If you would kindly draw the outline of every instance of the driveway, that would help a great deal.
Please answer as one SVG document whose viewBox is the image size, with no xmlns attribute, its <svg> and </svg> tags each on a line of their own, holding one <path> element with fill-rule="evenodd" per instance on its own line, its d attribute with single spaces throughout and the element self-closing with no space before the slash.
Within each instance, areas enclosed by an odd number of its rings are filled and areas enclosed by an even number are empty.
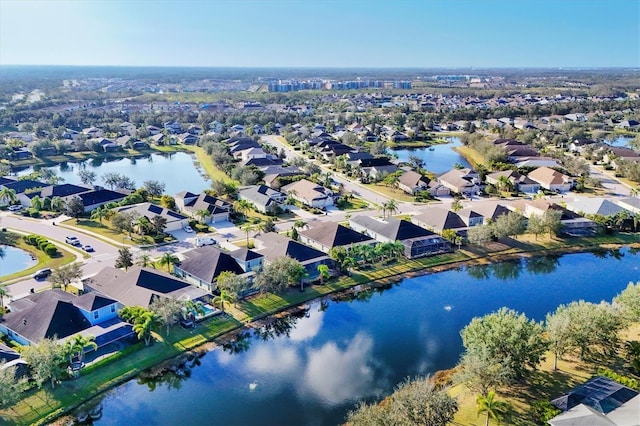
<svg viewBox="0 0 640 426">
<path fill-rule="evenodd" d="M 590 164 L 590 175 L 592 178 L 600 180 L 607 192 L 609 196 L 628 197 L 630 194 L 630 188 L 625 184 L 617 180 L 614 176 L 612 171 L 605 171 L 600 167 Z"/>
</svg>

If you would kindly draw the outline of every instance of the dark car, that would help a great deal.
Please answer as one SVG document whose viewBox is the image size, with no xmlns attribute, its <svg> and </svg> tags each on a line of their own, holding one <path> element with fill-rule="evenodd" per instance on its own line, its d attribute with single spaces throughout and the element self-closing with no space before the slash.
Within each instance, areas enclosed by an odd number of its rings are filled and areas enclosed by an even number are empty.
<svg viewBox="0 0 640 426">
<path fill-rule="evenodd" d="M 37 280 L 44 279 L 51 275 L 52 271 L 50 268 L 46 268 L 37 271 L 33 274 L 33 278 L 34 278 Z"/>
</svg>

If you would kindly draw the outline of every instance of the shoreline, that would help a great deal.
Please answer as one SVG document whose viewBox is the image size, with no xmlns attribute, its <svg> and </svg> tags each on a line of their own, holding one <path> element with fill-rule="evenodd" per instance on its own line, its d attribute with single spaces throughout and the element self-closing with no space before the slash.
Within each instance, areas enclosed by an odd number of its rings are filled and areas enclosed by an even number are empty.
<svg viewBox="0 0 640 426">
<path fill-rule="evenodd" d="M 14 415 L 6 418 L 17 424 L 44 424 L 65 416 L 82 405 L 144 372 L 161 372 L 183 357 L 222 347 L 224 343 L 232 342 L 240 334 L 255 328 L 261 321 L 290 315 L 301 311 L 300 307 L 312 302 L 325 299 L 338 301 L 343 297 L 360 292 L 364 288 L 369 289 L 383 286 L 409 278 L 428 275 L 468 266 L 485 265 L 507 261 L 515 259 L 549 255 L 561 255 L 585 252 L 598 248 L 611 249 L 627 247 L 640 248 L 640 241 L 632 242 L 583 245 L 572 244 L 567 246 L 509 253 L 499 252 L 462 260 L 456 260 L 418 269 L 412 269 L 399 273 L 392 273 L 387 276 L 362 282 L 355 281 L 351 284 L 333 289 L 323 293 L 250 318 L 246 320 L 240 321 L 232 317 L 227 322 L 236 321 L 236 323 L 214 335 L 207 337 L 206 341 L 188 347 L 180 343 L 181 349 L 164 341 L 166 336 L 161 336 L 161 341 L 154 342 L 154 346 L 163 346 L 170 345 L 167 355 L 139 368 L 133 368 L 125 374 L 104 381 L 92 392 L 76 388 L 71 380 L 76 400 L 71 404 L 61 407 L 51 406 L 50 400 L 46 407 L 49 411 L 41 414 L 36 418 L 23 423 L 15 415 L 17 411 L 13 411 L 22 401 L 12 407 L 3 411 L 9 415 L 12 410 Z M 139 354 L 144 355 L 146 347 L 138 351 L 127 355 L 123 359 Z M 114 360 L 99 368 L 107 368 L 110 364 L 120 362 L 120 358 Z M 95 370 L 83 377 L 91 377 Z M 66 380 L 58 389 L 63 389 Z M 34 395 L 40 391 L 35 390 Z"/>
</svg>

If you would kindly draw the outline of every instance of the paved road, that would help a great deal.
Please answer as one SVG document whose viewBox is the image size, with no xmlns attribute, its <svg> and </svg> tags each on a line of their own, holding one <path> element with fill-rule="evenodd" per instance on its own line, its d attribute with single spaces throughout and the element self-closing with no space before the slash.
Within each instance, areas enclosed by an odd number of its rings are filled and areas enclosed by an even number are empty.
<svg viewBox="0 0 640 426">
<path fill-rule="evenodd" d="M 322 164 L 317 161 L 313 161 L 325 172 L 331 173 L 335 181 L 343 185 L 345 192 L 349 193 L 350 192 L 359 197 L 369 202 L 380 205 L 389 201 L 389 198 L 383 195 L 373 191 L 358 183 L 352 181 L 332 171 Z M 268 144 L 277 147 L 279 152 L 282 148 L 286 155 L 286 159 L 291 160 L 297 157 L 301 157 L 310 162 L 310 160 L 297 151 L 293 150 L 290 146 L 283 143 L 279 140 L 280 136 L 270 135 L 265 135 L 260 138 Z"/>
<path fill-rule="evenodd" d="M 620 182 L 613 176 L 613 172 L 605 171 L 600 167 L 590 164 L 590 175 L 592 178 L 600 180 L 607 192 L 609 196 L 628 197 L 630 194 L 630 189 L 627 185 Z"/>
</svg>

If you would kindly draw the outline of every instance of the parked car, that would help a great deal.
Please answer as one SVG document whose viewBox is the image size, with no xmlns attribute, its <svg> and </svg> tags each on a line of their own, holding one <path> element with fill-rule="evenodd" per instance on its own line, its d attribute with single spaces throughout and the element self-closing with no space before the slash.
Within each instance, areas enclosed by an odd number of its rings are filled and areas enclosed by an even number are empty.
<svg viewBox="0 0 640 426">
<path fill-rule="evenodd" d="M 90 245 L 85 245 L 81 248 L 86 252 L 94 252 L 94 248 Z"/>
<path fill-rule="evenodd" d="M 68 244 L 75 246 L 80 246 L 81 244 L 78 238 L 74 236 L 68 236 L 65 238 L 65 242 Z"/>
<path fill-rule="evenodd" d="M 186 226 L 184 226 L 183 229 L 185 232 L 192 233 L 194 232 L 192 228 L 188 225 Z"/>
<path fill-rule="evenodd" d="M 212 238 L 208 237 L 198 237 L 195 239 L 195 243 L 197 247 L 200 247 L 208 245 L 214 245 L 216 244 L 216 240 Z"/>
<path fill-rule="evenodd" d="M 51 276 L 52 271 L 50 268 L 46 268 L 37 271 L 33 274 L 33 278 L 37 280 L 47 278 L 50 274 Z"/>
<path fill-rule="evenodd" d="M 23 208 L 22 205 L 18 204 L 16 205 L 12 205 L 8 207 L 8 210 L 11 211 L 19 211 Z"/>
</svg>

